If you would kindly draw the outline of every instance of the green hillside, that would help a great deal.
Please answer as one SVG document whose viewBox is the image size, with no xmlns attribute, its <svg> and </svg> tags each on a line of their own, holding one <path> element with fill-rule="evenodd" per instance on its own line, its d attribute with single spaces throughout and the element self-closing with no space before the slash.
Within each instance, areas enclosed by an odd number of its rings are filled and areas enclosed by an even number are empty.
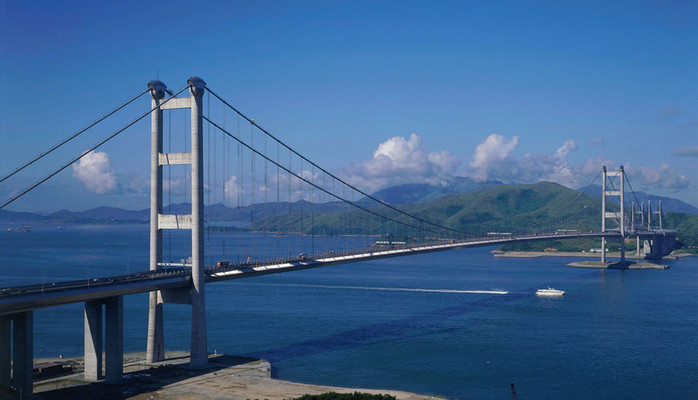
<svg viewBox="0 0 698 400">
<path fill-rule="evenodd" d="M 694 249 L 698 248 L 698 215 L 682 213 L 672 213 L 663 214 L 663 226 L 668 229 L 677 230 L 677 237 L 680 243 L 688 250 Z"/>
<path fill-rule="evenodd" d="M 600 206 L 589 196 L 553 183 L 541 182 L 528 185 L 500 185 L 488 188 L 476 193 L 449 195 L 433 201 L 423 203 L 399 206 L 401 210 L 447 227 L 479 235 L 489 232 L 518 232 L 524 227 L 531 227 L 536 230 L 553 225 L 553 222 L 569 219 L 574 222 L 555 224 L 555 229 L 576 229 L 584 232 L 596 228 L 600 219 Z M 305 234 L 327 235 L 369 233 L 380 235 L 386 234 L 399 237 L 414 236 L 413 231 L 360 210 L 352 210 L 324 213 L 301 210 L 301 212 L 259 220 L 248 227 L 253 230 L 301 232 Z M 383 206 L 374 206 L 369 209 L 379 214 L 417 226 L 422 225 Z M 579 223 L 580 215 L 584 216 L 585 222 Z M 584 208 L 583 204 L 594 205 Z"/>
</svg>

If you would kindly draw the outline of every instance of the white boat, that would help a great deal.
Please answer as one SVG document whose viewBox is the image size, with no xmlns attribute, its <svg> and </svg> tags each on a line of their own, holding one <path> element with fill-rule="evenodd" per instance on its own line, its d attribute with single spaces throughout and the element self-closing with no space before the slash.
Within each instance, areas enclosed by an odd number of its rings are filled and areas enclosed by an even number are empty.
<svg viewBox="0 0 698 400">
<path fill-rule="evenodd" d="M 535 292 L 537 296 L 552 297 L 558 297 L 563 295 L 565 291 L 554 289 L 549 287 L 546 289 L 539 289 Z"/>
</svg>

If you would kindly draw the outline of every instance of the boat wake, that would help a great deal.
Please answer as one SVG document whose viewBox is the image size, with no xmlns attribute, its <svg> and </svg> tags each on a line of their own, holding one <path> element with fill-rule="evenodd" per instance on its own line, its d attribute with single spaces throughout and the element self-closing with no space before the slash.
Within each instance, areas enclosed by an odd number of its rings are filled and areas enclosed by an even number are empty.
<svg viewBox="0 0 698 400">
<path fill-rule="evenodd" d="M 509 293 L 508 291 L 498 290 L 470 290 L 448 289 L 413 288 L 385 287 L 346 286 L 323 285 L 305 284 L 254 284 L 257 285 L 273 286 L 294 287 L 301 287 L 327 289 L 355 290 L 378 291 L 416 292 L 431 293 L 441 293 L 464 294 L 484 294 L 505 295 Z"/>
</svg>

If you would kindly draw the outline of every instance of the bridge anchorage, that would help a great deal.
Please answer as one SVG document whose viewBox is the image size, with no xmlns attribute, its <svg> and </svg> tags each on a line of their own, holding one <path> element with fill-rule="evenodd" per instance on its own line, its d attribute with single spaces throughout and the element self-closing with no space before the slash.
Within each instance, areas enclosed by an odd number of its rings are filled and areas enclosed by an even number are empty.
<svg viewBox="0 0 698 400">
<path fill-rule="evenodd" d="M 558 215 L 543 217 L 532 225 L 502 232 L 495 228 L 484 228 L 479 235 L 425 219 L 407 209 L 386 203 L 350 184 L 314 163 L 269 133 L 213 92 L 200 77 L 191 77 L 183 89 L 173 95 L 161 81 L 150 81 L 145 91 L 120 107 L 115 112 L 147 92 L 150 96 L 151 109 L 86 152 L 60 167 L 57 171 L 0 205 L 1 209 L 143 118 L 151 117 L 151 176 L 149 269 L 135 274 L 0 289 L 0 385 L 16 388 L 22 395 L 32 394 L 33 309 L 84 302 L 85 379 L 119 383 L 123 374 L 123 295 L 149 292 L 146 361 L 150 363 L 164 360 L 164 303 L 191 305 L 191 368 L 202 368 L 208 363 L 205 293 L 206 283 L 391 257 L 516 242 L 581 238 L 602 239 L 601 260 L 606 263 L 608 240 L 620 240 L 620 261 L 626 261 L 626 238 L 636 237 L 636 257 L 660 258 L 674 248 L 676 233 L 663 229 L 661 201 L 656 212 L 637 201 L 622 166 L 616 172 L 602 168 L 601 205 L 596 198 L 571 191 L 565 193 L 570 202 Z M 216 258 L 206 267 L 204 227 L 204 121 L 209 129 L 238 145 L 236 180 L 229 178 L 224 189 L 237 196 L 237 208 L 249 207 L 251 216 L 250 220 L 263 235 L 264 246 L 252 244 L 247 249 L 258 252 L 253 256 L 237 250 L 238 262 Z M 190 167 L 191 185 L 188 189 L 192 211 L 188 214 L 165 213 L 163 193 L 165 184 L 163 171 L 174 166 Z M 187 130 L 190 145 L 181 152 L 164 152 L 163 117 L 165 111 L 189 109 L 190 125 Z M 163 233 L 167 230 L 189 230 L 191 234 L 191 261 L 174 268 L 163 260 Z M 203 112 L 203 97 L 206 92 L 238 116 L 237 136 Z M 2 182 L 83 132 L 87 128 L 2 178 Z M 241 118 L 250 123 L 250 144 L 242 139 L 239 126 Z M 276 250 L 267 251 L 268 232 L 277 237 Z M 633 198 L 630 214 L 626 207 L 626 183 Z M 253 130 L 262 134 L 261 149 L 255 148 Z M 316 234 L 330 244 L 319 249 L 315 241 Z M 276 192 L 274 207 L 267 207 L 268 196 Z M 282 163 L 280 148 L 288 154 L 288 164 Z M 267 139 L 276 147 L 276 158 L 267 146 Z M 323 216 L 330 214 L 336 223 L 333 227 Z M 255 219 L 255 206 L 265 203 L 256 210 L 265 216 Z M 251 163 L 246 172 L 242 165 L 243 157 Z M 263 168 L 256 169 L 255 160 L 263 161 Z M 255 194 L 261 192 L 264 199 L 258 203 Z M 276 171 L 272 180 L 269 176 L 269 166 Z M 208 151 L 218 151 L 216 146 L 211 147 L 209 135 Z M 112 112 L 88 127 L 93 126 L 110 116 Z M 276 227 L 269 227 L 266 220 L 272 220 Z M 176 97 L 187 91 L 188 97 Z M 212 189 L 209 181 L 209 204 Z M 279 248 L 283 240 L 286 250 Z"/>
</svg>

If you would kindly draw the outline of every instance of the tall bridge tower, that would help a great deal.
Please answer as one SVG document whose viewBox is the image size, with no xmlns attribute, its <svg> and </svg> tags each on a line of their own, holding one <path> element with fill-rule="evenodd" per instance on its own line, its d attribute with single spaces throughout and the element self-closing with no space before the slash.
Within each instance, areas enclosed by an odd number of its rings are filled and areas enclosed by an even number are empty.
<svg viewBox="0 0 698 400">
<path fill-rule="evenodd" d="M 625 262 L 625 238 L 626 230 L 624 212 L 624 192 L 625 180 L 624 167 L 621 165 L 618 171 L 609 173 L 605 165 L 602 168 L 602 228 L 602 232 L 608 232 L 607 220 L 616 225 L 614 229 L 619 229 L 621 234 L 621 262 Z M 620 205 L 620 212 L 607 212 L 607 197 L 619 197 Z M 601 245 L 602 262 L 606 263 L 606 238 L 602 236 L 602 247 Z M 615 188 L 613 184 L 613 178 L 619 177 L 620 183 L 619 188 Z M 611 188 L 609 190 L 609 183 Z"/>
<path fill-rule="evenodd" d="M 150 271 L 161 270 L 162 254 L 162 229 L 180 229 L 191 230 L 192 286 L 184 290 L 162 290 L 150 292 L 146 362 L 160 361 L 164 359 L 163 303 L 191 304 L 192 309 L 191 326 L 191 367 L 201 367 L 207 364 L 207 347 L 204 280 L 203 189 L 203 134 L 202 101 L 206 84 L 200 77 L 192 77 L 187 81 L 190 97 L 172 98 L 160 105 L 167 89 L 164 83 L 157 81 L 149 82 L 153 110 L 151 114 L 151 199 L 150 222 Z M 191 214 L 181 215 L 163 214 L 163 179 L 162 166 L 191 165 Z M 163 153 L 163 110 L 182 109 L 191 109 L 191 147 L 189 152 L 173 153 Z"/>
</svg>

